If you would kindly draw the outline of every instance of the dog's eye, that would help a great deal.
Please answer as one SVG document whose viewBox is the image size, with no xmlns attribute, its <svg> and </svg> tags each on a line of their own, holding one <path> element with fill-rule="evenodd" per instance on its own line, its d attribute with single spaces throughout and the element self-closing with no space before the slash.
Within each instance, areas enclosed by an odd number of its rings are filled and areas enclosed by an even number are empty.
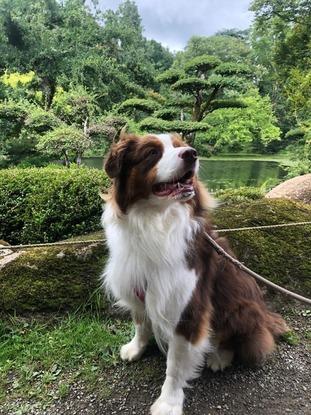
<svg viewBox="0 0 311 415">
<path fill-rule="evenodd" d="M 148 156 L 155 156 L 159 155 L 159 150 L 155 148 L 151 149 L 148 153 Z"/>
</svg>

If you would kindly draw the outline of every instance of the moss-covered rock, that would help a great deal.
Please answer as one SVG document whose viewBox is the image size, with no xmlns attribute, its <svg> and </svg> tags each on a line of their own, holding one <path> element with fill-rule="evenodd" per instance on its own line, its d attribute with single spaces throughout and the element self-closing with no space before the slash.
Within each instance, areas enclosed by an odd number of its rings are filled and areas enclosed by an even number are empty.
<svg viewBox="0 0 311 415">
<path fill-rule="evenodd" d="M 103 308 L 106 304 L 101 294 L 99 277 L 102 271 L 107 254 L 103 245 L 95 243 L 89 246 L 72 246 L 64 248 L 42 248 L 24 252 L 0 270 L 0 310 L 17 312 L 76 309 L 84 304 Z M 311 294 L 311 226 L 296 227 L 228 233 L 231 244 L 240 259 L 249 267 L 271 280 L 307 296 Z M 214 212 L 214 221 L 218 228 L 226 228 L 252 226 L 311 220 L 311 206 L 287 200 L 263 200 L 237 202 L 222 206 Z M 88 235 L 89 239 L 102 238 L 102 232 Z"/>
<path fill-rule="evenodd" d="M 241 261 L 256 272 L 276 283 L 305 295 L 311 295 L 311 225 L 263 230 L 240 231 L 226 234 L 235 252 Z M 229 228 L 276 224 L 281 223 L 311 221 L 311 207 L 302 203 L 281 199 L 262 199 L 256 201 L 236 203 L 223 206 L 216 210 L 214 214 L 214 221 L 218 228 Z"/>
<path fill-rule="evenodd" d="M 94 243 L 87 246 L 76 246 L 45 248 L 27 250 L 2 267 L 0 271 L 0 310 L 21 312 L 34 311 L 55 311 L 75 309 L 83 305 L 101 307 L 105 306 L 105 302 L 101 294 L 99 276 L 103 269 L 106 256 L 106 252 L 103 244 Z M 88 239 L 101 238 L 103 233 L 90 234 Z"/>
</svg>

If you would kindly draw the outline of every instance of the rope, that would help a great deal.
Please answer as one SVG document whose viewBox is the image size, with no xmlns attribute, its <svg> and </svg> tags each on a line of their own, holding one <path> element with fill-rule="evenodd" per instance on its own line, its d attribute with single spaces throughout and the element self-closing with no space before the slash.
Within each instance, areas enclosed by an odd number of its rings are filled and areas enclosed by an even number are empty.
<svg viewBox="0 0 311 415">
<path fill-rule="evenodd" d="M 65 241 L 46 243 L 27 244 L 23 245 L 22 244 L 18 245 L 6 245 L 0 246 L 0 251 L 9 249 L 10 250 L 17 250 L 24 249 L 48 247 L 60 246 L 81 245 L 86 245 L 94 243 L 103 243 L 106 241 L 103 239 L 93 239 L 95 240 Z"/>
<path fill-rule="evenodd" d="M 262 225 L 250 227 L 231 228 L 229 229 L 217 229 L 215 230 L 219 233 L 241 231 L 254 230 L 267 229 L 278 228 L 296 226 L 307 225 L 311 225 L 311 221 L 307 221 L 305 222 L 297 222 L 282 224 L 266 225 Z"/>
<path fill-rule="evenodd" d="M 278 291 L 295 299 L 305 303 L 311 306 L 311 299 L 309 299 L 293 292 L 286 289 L 266 279 L 250 269 L 243 264 L 235 258 L 234 258 L 223 249 L 207 232 L 205 235 L 208 241 L 216 251 L 218 254 L 223 256 L 227 259 L 237 267 L 253 277 L 259 281 L 272 288 Z"/>
<path fill-rule="evenodd" d="M 214 248 L 218 254 L 223 256 L 226 258 L 237 267 L 266 285 L 282 293 L 311 306 L 311 299 L 309 299 L 286 289 L 272 282 L 261 276 L 247 267 L 235 258 L 228 254 L 210 235 L 206 233 L 206 237 L 208 241 Z M 94 243 L 104 243 L 105 239 L 92 239 L 94 240 L 74 241 L 68 241 L 37 244 L 17 245 L 12 245 L 0 246 L 0 250 L 15 250 L 35 248 L 60 246 L 81 245 L 86 245 Z M 220 233 L 250 230 L 278 228 L 294 226 L 311 225 L 311 221 L 307 221 L 305 222 L 299 222 L 283 224 L 267 225 L 248 227 L 234 228 L 215 230 Z"/>
<path fill-rule="evenodd" d="M 45 243 L 28 244 L 10 245 L 6 245 L 0 246 L 0 250 L 13 250 L 28 249 L 46 247 L 60 246 L 81 245 L 85 245 L 95 243 L 103 243 L 106 241 L 103 239 L 94 239 L 90 240 L 65 241 Z M 267 225 L 262 225 L 250 227 L 231 228 L 225 229 L 214 229 L 219 233 L 235 232 L 239 231 L 256 230 L 277 228 L 307 225 L 311 225 L 311 221 L 307 221 L 305 222 L 297 222 L 281 224 Z"/>
</svg>

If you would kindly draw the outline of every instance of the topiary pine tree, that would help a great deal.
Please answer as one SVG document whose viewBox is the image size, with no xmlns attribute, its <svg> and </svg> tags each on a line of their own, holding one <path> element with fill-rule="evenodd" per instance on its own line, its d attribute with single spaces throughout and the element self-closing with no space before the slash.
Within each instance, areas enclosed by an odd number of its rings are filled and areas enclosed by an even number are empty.
<svg viewBox="0 0 311 415">
<path fill-rule="evenodd" d="M 157 77 L 157 80 L 163 87 L 169 85 L 169 90 L 164 92 L 167 96 L 166 101 L 161 105 L 154 105 L 154 111 L 149 104 L 147 114 L 147 118 L 143 118 L 140 122 L 140 127 L 144 130 L 149 129 L 165 131 L 176 131 L 181 133 L 185 138 L 189 144 L 193 145 L 196 131 L 206 131 L 210 128 L 204 120 L 206 115 L 220 108 L 227 108 L 246 107 L 245 103 L 238 98 L 238 93 L 244 91 L 248 82 L 250 70 L 246 65 L 234 63 L 224 63 L 214 56 L 202 55 L 192 59 L 185 64 L 183 68 L 172 68 L 164 72 Z M 142 109 L 131 100 L 129 103 L 125 102 L 120 108 Z"/>
</svg>

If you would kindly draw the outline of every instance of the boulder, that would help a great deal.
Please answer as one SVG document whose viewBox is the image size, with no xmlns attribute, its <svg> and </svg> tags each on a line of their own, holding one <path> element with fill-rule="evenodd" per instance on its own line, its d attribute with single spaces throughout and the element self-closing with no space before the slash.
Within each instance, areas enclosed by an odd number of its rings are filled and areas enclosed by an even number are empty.
<svg viewBox="0 0 311 415">
<path fill-rule="evenodd" d="M 275 187 L 271 191 L 266 194 L 266 198 L 285 198 L 300 201 L 304 203 L 311 204 L 311 174 L 307 174 L 295 177 L 284 182 Z"/>
</svg>

